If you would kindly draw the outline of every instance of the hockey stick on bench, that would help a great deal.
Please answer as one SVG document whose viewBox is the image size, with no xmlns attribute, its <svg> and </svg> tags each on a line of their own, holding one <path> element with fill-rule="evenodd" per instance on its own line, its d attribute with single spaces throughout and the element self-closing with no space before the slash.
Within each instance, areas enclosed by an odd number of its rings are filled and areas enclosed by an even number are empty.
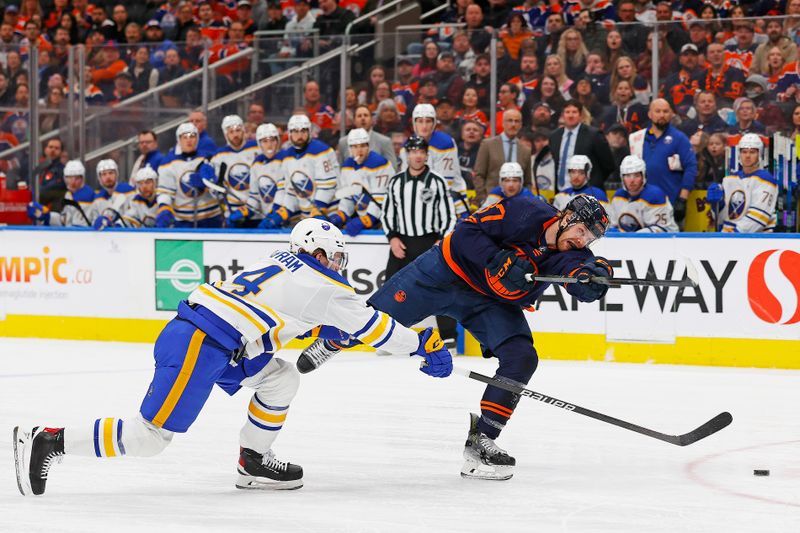
<svg viewBox="0 0 800 533">
<path fill-rule="evenodd" d="M 723 412 L 691 431 L 681 435 L 670 435 L 653 430 L 628 422 L 542 394 L 538 392 L 510 384 L 503 381 L 461 368 L 454 367 L 453 372 L 461 375 L 519 395 L 528 397 L 559 408 L 581 414 L 585 416 L 657 439 L 678 446 L 686 446 L 692 444 L 717 432 L 728 426 L 732 421 L 732 415 L 727 412 Z"/>
</svg>

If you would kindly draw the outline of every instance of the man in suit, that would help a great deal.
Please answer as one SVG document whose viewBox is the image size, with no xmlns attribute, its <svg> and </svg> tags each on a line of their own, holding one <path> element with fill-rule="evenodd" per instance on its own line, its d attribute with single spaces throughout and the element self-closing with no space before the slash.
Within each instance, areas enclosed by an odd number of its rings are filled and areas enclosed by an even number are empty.
<svg viewBox="0 0 800 533">
<path fill-rule="evenodd" d="M 591 185 L 602 189 L 607 178 L 614 170 L 614 160 L 607 141 L 600 130 L 582 123 L 583 104 L 571 99 L 564 106 L 562 113 L 563 127 L 558 128 L 551 134 L 549 145 L 555 160 L 557 192 L 569 187 L 568 173 L 565 166 L 559 163 L 568 161 L 573 155 L 584 155 L 588 157 L 593 165 L 590 180 Z"/>
<path fill-rule="evenodd" d="M 503 132 L 499 135 L 483 140 L 479 148 L 474 169 L 474 183 L 476 194 L 475 201 L 476 205 L 482 205 L 489 191 L 499 185 L 499 171 L 502 165 L 507 162 L 518 162 L 523 170 L 523 187 L 531 188 L 531 151 L 529 147 L 519 141 L 518 137 L 522 126 L 522 116 L 519 110 L 509 109 L 503 113 Z"/>
<path fill-rule="evenodd" d="M 397 160 L 393 144 L 390 138 L 377 132 L 372 129 L 372 114 L 367 105 L 362 104 L 355 109 L 354 116 L 354 124 L 353 128 L 364 128 L 369 134 L 370 143 L 369 141 L 370 150 L 379 154 L 392 164 L 392 168 L 397 168 Z M 350 156 L 349 147 L 347 141 L 347 135 L 341 137 L 338 146 L 338 151 L 340 164 Z"/>
</svg>

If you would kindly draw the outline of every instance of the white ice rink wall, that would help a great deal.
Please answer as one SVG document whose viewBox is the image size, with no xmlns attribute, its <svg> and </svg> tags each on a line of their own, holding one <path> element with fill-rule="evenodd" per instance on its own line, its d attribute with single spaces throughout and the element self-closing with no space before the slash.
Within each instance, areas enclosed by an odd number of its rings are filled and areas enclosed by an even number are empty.
<svg viewBox="0 0 800 533">
<path fill-rule="evenodd" d="M 603 302 L 580 304 L 559 287 L 549 287 L 534 312 L 527 314 L 541 358 L 788 368 L 800 368 L 800 238 L 796 235 L 742 236 L 695 234 L 645 236 L 613 235 L 595 244 L 593 251 L 610 259 L 618 276 L 681 279 L 685 274 L 684 257 L 690 258 L 699 272 L 699 288 L 612 287 Z M 3 228 L 0 232 L 0 336 L 152 342 L 175 309 L 177 302 L 207 278 L 212 281 L 238 273 L 244 266 L 287 244 L 288 234 L 245 231 L 96 231 L 75 229 Z M 388 247 L 382 233 L 350 239 L 350 264 L 345 274 L 358 293 L 367 296 L 382 284 Z M 477 343 L 467 334 L 465 352 L 472 355 L 479 353 Z"/>
</svg>

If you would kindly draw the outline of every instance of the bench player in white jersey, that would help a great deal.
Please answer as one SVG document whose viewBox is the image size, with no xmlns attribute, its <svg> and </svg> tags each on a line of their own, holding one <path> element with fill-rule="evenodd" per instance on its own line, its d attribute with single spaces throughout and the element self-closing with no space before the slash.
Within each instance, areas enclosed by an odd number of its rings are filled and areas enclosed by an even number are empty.
<svg viewBox="0 0 800 533">
<path fill-rule="evenodd" d="M 282 169 L 282 161 L 278 156 L 281 144 L 279 129 L 271 123 L 258 125 L 256 132 L 256 138 L 260 151 L 251 165 L 249 196 L 247 202 L 246 220 L 240 224 L 246 227 L 260 226 L 264 219 L 265 215 L 271 212 L 274 204 L 282 202 L 282 196 L 286 194 Z"/>
<path fill-rule="evenodd" d="M 567 170 L 570 186 L 556 194 L 553 201 L 553 206 L 560 211 L 563 211 L 568 203 L 576 196 L 580 194 L 586 194 L 596 198 L 608 212 L 609 206 L 608 198 L 605 191 L 599 188 L 589 185 L 589 178 L 591 174 L 592 164 L 588 157 L 584 155 L 574 155 L 567 160 Z"/>
<path fill-rule="evenodd" d="M 287 341 L 315 330 L 313 335 L 331 333 L 333 338 L 342 339 L 352 335 L 364 343 L 402 353 L 425 357 L 420 370 L 434 377 L 446 377 L 452 370 L 452 358 L 439 338 L 430 328 L 418 334 L 396 322 L 389 316 L 366 306 L 338 271 L 346 265 L 345 243 L 341 232 L 327 221 L 309 219 L 299 222 L 292 231 L 289 250 L 277 252 L 246 269 L 233 279 L 200 286 L 179 306 L 177 316 L 167 324 L 154 345 L 155 373 L 143 400 L 138 415 L 132 418 L 100 418 L 82 425 L 59 428 L 38 426 L 26 433 L 14 428 L 14 448 L 18 485 L 23 494 L 43 494 L 51 463 L 64 454 L 104 458 L 124 455 L 142 457 L 157 455 L 169 444 L 175 433 L 185 433 L 199 414 L 215 383 L 231 396 L 243 386 L 254 389 L 239 437 L 240 445 L 237 487 L 245 489 L 289 489 L 302 487 L 302 467 L 277 460 L 271 447 L 286 419 L 290 403 L 299 385 L 299 375 L 294 365 L 274 356 Z"/>
<path fill-rule="evenodd" d="M 311 138 L 311 123 L 307 115 L 297 114 L 290 118 L 287 128 L 291 145 L 280 152 L 279 157 L 282 161 L 282 168 L 286 193 L 283 197 L 282 203 L 274 205 L 272 212 L 266 216 L 262 227 L 269 229 L 279 228 L 288 222 L 290 218 L 297 214 L 304 218 L 323 216 L 336 208 L 335 190 L 337 186 L 340 173 L 338 161 L 334 150 L 320 140 Z"/>
<path fill-rule="evenodd" d="M 429 147 L 427 164 L 430 171 L 445 178 L 453 195 L 457 215 L 461 217 L 468 215 L 466 183 L 461 173 L 457 145 L 451 136 L 435 129 L 436 125 L 436 112 L 432 104 L 419 104 L 414 107 L 412 114 L 412 122 L 414 133 L 427 141 Z M 400 153 L 400 171 L 405 171 L 408 166 L 407 155 L 404 148 Z"/>
<path fill-rule="evenodd" d="M 255 158 L 259 153 L 256 141 L 246 139 L 243 120 L 237 115 L 228 115 L 223 118 L 221 126 L 227 144 L 219 149 L 211 159 L 216 175 L 215 182 L 226 190 L 224 200 L 227 211 L 228 227 L 237 226 L 247 215 L 246 203 L 249 195 L 250 185 L 251 166 Z"/>
<path fill-rule="evenodd" d="M 491 190 L 488 195 L 481 208 L 485 208 L 495 204 L 504 199 L 520 195 L 520 196 L 534 198 L 533 193 L 523 185 L 524 172 L 521 166 L 518 162 L 505 162 L 501 167 L 499 171 L 499 185 Z"/>
<path fill-rule="evenodd" d="M 199 136 L 197 127 L 188 121 L 177 127 L 176 134 L 178 145 L 176 151 L 166 157 L 158 169 L 159 176 L 157 193 L 158 213 L 155 225 L 160 228 L 169 227 L 202 227 L 217 228 L 222 227 L 223 218 L 218 199 L 211 193 L 204 182 L 216 182 L 215 168 L 208 162 L 213 155 L 197 148 Z"/>
<path fill-rule="evenodd" d="M 28 216 L 37 224 L 52 226 L 79 226 L 86 227 L 91 226 L 91 207 L 94 201 L 95 193 L 85 182 L 85 168 L 82 162 L 78 160 L 70 160 L 65 165 L 63 174 L 67 190 L 64 199 L 65 204 L 61 212 L 52 212 L 45 206 L 37 202 L 31 202 L 27 208 Z"/>
<path fill-rule="evenodd" d="M 158 173 L 149 166 L 145 166 L 138 169 L 134 177 L 134 182 L 136 185 L 136 193 L 132 199 L 127 204 L 122 214 L 122 221 L 126 226 L 136 228 L 146 227 L 147 228 L 154 227 L 158 207 L 156 199 L 156 191 L 158 180 Z"/>
<path fill-rule="evenodd" d="M 350 156 L 342 163 L 340 187 L 352 189 L 356 194 L 340 199 L 337 211 L 328 215 L 328 219 L 338 227 L 344 227 L 346 235 L 357 236 L 362 230 L 374 228 L 380 225 L 382 207 L 388 181 L 395 174 L 392 164 L 375 151 L 371 151 L 369 145 L 369 134 L 365 129 L 355 128 L 348 133 L 347 139 Z"/>
<path fill-rule="evenodd" d="M 760 167 L 761 155 L 764 148 L 761 138 L 756 134 L 749 133 L 742 136 L 737 146 L 737 152 L 742 168 L 733 174 L 725 177 L 721 185 L 716 183 L 710 185 L 707 192 L 707 199 L 716 213 L 716 222 L 718 230 L 724 232 L 744 233 L 767 232 L 772 231 L 776 224 L 777 182 L 770 172 Z"/>
<path fill-rule="evenodd" d="M 118 165 L 113 159 L 105 159 L 98 162 L 96 171 L 100 188 L 96 191 L 94 200 L 92 205 L 90 218 L 95 229 L 101 230 L 120 221 L 122 213 L 135 194 L 135 189 L 125 180 L 120 180 Z"/>
<path fill-rule="evenodd" d="M 668 232 L 678 232 L 679 228 L 674 218 L 673 208 L 670 201 L 662 189 L 655 185 L 647 183 L 645 162 L 635 154 L 624 157 L 620 165 L 620 177 L 622 181 L 622 188 L 616 191 L 611 203 L 611 208 L 608 212 L 611 226 L 610 231 L 653 233 Z"/>
</svg>

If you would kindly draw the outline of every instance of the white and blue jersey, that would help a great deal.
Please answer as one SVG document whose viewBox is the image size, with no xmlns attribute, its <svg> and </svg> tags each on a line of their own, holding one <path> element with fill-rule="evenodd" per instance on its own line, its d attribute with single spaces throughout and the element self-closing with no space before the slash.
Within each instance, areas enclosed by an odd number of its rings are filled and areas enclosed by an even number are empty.
<svg viewBox="0 0 800 533">
<path fill-rule="evenodd" d="M 739 170 L 735 174 L 727 176 L 721 181 L 724 192 L 724 203 L 718 214 L 718 229 L 724 232 L 750 233 L 771 231 L 776 226 L 776 207 L 778 191 L 777 182 L 770 172 L 763 170 L 758 170 L 751 174 L 745 174 L 743 170 Z"/>
<path fill-rule="evenodd" d="M 97 218 L 101 216 L 106 216 L 113 222 L 117 220 L 126 209 L 126 206 L 136 193 L 135 187 L 127 183 L 118 183 L 111 192 L 102 187 L 95 192 L 95 196 L 89 217 L 92 222 Z"/>
<path fill-rule="evenodd" d="M 148 199 L 137 193 L 127 204 L 121 214 L 123 223 L 129 227 L 139 228 L 142 227 L 154 227 L 158 207 L 155 195 L 152 198 Z"/>
<path fill-rule="evenodd" d="M 272 159 L 263 154 L 258 154 L 250 167 L 250 182 L 249 197 L 247 201 L 247 206 L 254 219 L 262 219 L 272 211 L 274 205 L 283 205 L 286 192 L 282 167 L 282 161 L 277 154 Z"/>
<path fill-rule="evenodd" d="M 67 191 L 65 195 L 65 200 L 74 200 L 80 208 L 73 205 L 65 205 L 61 212 L 51 212 L 49 219 L 49 226 L 80 226 L 85 227 L 91 225 L 92 207 L 96 192 L 86 185 L 74 192 Z M 85 219 L 88 218 L 89 222 Z"/>
<path fill-rule="evenodd" d="M 324 143 L 316 139 L 312 139 L 303 151 L 291 146 L 281 151 L 276 158 L 281 159 L 286 191 L 285 202 L 281 205 L 291 214 L 300 213 L 304 218 L 323 215 L 336 208 L 335 190 L 338 184 L 340 173 L 338 160 L 334 150 Z"/>
<path fill-rule="evenodd" d="M 370 223 L 365 227 L 372 227 L 380 221 L 383 203 L 386 195 L 386 188 L 390 178 L 395 174 L 392 164 L 379 154 L 371 150 L 360 166 L 353 157 L 348 157 L 343 163 L 341 169 L 341 188 L 356 185 L 362 186 L 366 193 L 362 192 L 354 196 L 341 199 L 337 207 L 344 221 L 354 216 L 370 218 Z"/>
<path fill-rule="evenodd" d="M 202 190 L 198 195 L 188 182 L 190 174 L 197 172 L 200 164 L 209 162 L 210 154 L 202 151 L 178 154 L 170 152 L 158 169 L 157 201 L 159 205 L 173 210 L 176 221 L 183 222 L 191 222 L 209 219 L 222 215 L 218 200 L 206 189 Z"/>
<path fill-rule="evenodd" d="M 243 146 L 237 150 L 228 144 L 220 148 L 211 159 L 211 163 L 214 167 L 216 176 L 219 180 L 223 164 L 226 170 L 222 176 L 221 185 L 225 187 L 227 206 L 232 210 L 243 208 L 247 202 L 250 190 L 251 168 L 253 161 L 260 152 L 255 140 L 244 141 Z"/>
<path fill-rule="evenodd" d="M 560 211 L 563 211 L 567 204 L 576 196 L 582 194 L 586 194 L 595 198 L 599 201 L 604 208 L 608 211 L 609 207 L 608 197 L 605 191 L 599 188 L 587 184 L 583 187 L 579 188 L 568 187 L 556 194 L 553 201 L 553 206 Z"/>
<path fill-rule="evenodd" d="M 623 188 L 616 191 L 611 203 L 611 208 L 608 212 L 611 226 L 616 227 L 623 232 L 643 232 L 655 233 L 680 231 L 674 217 L 673 208 L 670 201 L 662 189 L 655 185 L 647 183 L 638 195 L 633 196 Z"/>
<path fill-rule="evenodd" d="M 435 130 L 427 142 L 429 146 L 427 164 L 430 171 L 446 179 L 448 188 L 459 197 L 465 201 L 454 200 L 457 215 L 460 215 L 466 211 L 466 182 L 462 176 L 457 145 L 451 136 L 443 132 Z M 408 167 L 407 156 L 404 147 L 400 153 L 401 167 L 398 171 L 405 171 Z"/>
<path fill-rule="evenodd" d="M 508 197 L 504 193 L 501 186 L 496 186 L 489 192 L 486 199 L 482 205 L 481 208 L 487 207 L 491 205 L 495 204 Z M 523 187 L 520 192 L 517 196 L 523 197 L 534 198 L 534 194 L 527 188 Z"/>
</svg>

